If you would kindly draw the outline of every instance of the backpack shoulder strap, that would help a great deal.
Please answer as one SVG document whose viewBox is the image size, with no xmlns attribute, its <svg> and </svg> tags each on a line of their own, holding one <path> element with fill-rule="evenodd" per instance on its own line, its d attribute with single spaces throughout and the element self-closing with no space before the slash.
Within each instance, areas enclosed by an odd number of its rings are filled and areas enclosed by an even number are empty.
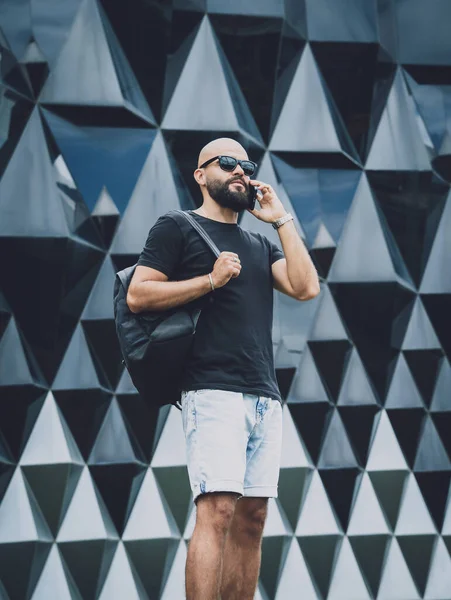
<svg viewBox="0 0 451 600">
<path fill-rule="evenodd" d="M 178 220 L 177 219 L 181 218 L 186 220 L 200 235 L 216 257 L 219 257 L 220 251 L 216 245 L 211 239 L 210 237 L 203 228 L 188 212 L 180 210 L 174 210 L 167 214 Z"/>
</svg>

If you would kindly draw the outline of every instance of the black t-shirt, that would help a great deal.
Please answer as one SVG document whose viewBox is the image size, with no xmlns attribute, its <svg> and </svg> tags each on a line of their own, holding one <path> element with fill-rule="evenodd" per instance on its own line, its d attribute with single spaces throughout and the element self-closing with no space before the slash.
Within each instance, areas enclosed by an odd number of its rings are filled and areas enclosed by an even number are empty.
<svg viewBox="0 0 451 600">
<path fill-rule="evenodd" d="M 219 222 L 188 211 L 199 222 L 220 250 L 234 252 L 239 255 L 242 266 L 240 276 L 232 279 L 224 286 L 209 293 L 201 300 L 204 307 L 197 325 L 193 348 L 183 376 L 181 389 L 187 390 L 204 389 L 220 389 L 265 396 L 282 401 L 275 374 L 272 341 L 273 300 L 273 284 L 271 265 L 284 256 L 281 250 L 262 235 L 244 230 L 239 225 Z M 171 280 L 181 281 L 207 274 L 212 271 L 216 258 L 204 241 L 188 222 L 178 222 L 168 213 L 158 219 L 150 231 L 144 248 L 137 263 L 163 272 Z"/>
</svg>

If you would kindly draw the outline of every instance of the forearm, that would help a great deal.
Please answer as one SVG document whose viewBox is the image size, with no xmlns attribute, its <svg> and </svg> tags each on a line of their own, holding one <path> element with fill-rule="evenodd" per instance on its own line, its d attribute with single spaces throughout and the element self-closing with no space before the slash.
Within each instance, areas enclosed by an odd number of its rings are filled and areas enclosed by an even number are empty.
<svg viewBox="0 0 451 600">
<path fill-rule="evenodd" d="M 287 265 L 287 272 L 289 281 L 294 291 L 301 297 L 313 296 L 319 293 L 320 286 L 317 271 L 301 238 L 297 231 L 293 221 L 289 221 L 283 225 L 277 230 L 280 238 Z"/>
<path fill-rule="evenodd" d="M 155 281 L 153 280 L 143 281 L 134 286 L 130 286 L 127 298 L 127 303 L 132 312 L 137 313 L 149 310 L 156 311 L 160 311 L 172 308 L 188 303 L 201 297 L 211 291 L 210 281 L 208 275 L 204 275 L 192 279 L 181 281 Z"/>
</svg>

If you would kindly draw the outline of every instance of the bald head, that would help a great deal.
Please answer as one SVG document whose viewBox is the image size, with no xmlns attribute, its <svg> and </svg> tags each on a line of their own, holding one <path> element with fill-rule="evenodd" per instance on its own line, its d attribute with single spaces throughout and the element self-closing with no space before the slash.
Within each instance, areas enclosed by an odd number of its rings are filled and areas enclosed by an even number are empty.
<svg viewBox="0 0 451 600">
<path fill-rule="evenodd" d="M 246 151 L 241 144 L 231 138 L 219 138 L 212 141 L 202 148 L 198 160 L 198 167 L 209 159 L 219 155 L 226 155 L 233 156 L 237 158 L 249 158 Z"/>
</svg>

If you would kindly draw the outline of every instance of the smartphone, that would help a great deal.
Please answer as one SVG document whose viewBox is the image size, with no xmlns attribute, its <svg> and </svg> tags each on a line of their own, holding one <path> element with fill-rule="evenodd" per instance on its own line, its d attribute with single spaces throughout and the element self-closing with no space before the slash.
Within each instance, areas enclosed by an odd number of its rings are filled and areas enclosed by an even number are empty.
<svg viewBox="0 0 451 600">
<path fill-rule="evenodd" d="M 257 188 L 249 183 L 249 190 L 248 194 L 249 204 L 248 208 L 251 210 L 254 210 L 258 192 L 257 193 Z"/>
</svg>

